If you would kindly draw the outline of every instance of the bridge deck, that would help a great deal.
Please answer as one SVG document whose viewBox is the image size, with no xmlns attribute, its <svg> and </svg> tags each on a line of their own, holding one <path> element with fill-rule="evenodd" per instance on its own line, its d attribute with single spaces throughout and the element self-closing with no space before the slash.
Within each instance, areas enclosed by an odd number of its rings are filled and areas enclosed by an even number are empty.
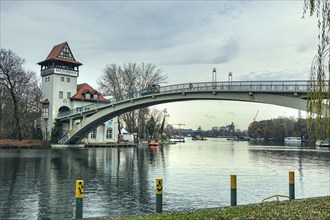
<svg viewBox="0 0 330 220">
<path fill-rule="evenodd" d="M 256 92 L 260 93 L 264 92 L 269 93 L 302 93 L 307 94 L 309 81 L 302 80 L 298 81 L 234 81 L 212 82 L 201 82 L 180 84 L 170 85 L 160 87 L 160 94 L 152 94 L 154 95 L 158 95 L 166 93 L 195 92 L 202 92 L 211 91 L 225 93 L 231 92 L 233 93 Z M 142 91 L 138 91 L 122 95 L 122 96 L 115 97 L 106 101 L 102 102 L 95 103 L 81 107 L 68 111 L 62 112 L 58 114 L 57 119 L 72 117 L 81 114 L 91 113 L 95 110 L 102 109 L 109 106 L 115 105 L 121 102 L 134 99 L 143 97 L 148 95 L 142 95 Z"/>
</svg>

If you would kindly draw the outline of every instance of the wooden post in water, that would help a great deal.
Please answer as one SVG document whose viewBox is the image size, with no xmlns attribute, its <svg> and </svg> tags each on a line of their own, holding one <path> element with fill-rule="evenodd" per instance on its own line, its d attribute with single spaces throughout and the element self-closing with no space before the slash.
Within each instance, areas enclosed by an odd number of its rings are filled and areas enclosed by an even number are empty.
<svg viewBox="0 0 330 220">
<path fill-rule="evenodd" d="M 230 180 L 231 196 L 231 206 L 236 206 L 237 204 L 237 177 L 236 175 L 232 175 L 230 176 Z"/>
<path fill-rule="evenodd" d="M 289 200 L 291 200 L 295 199 L 295 190 L 294 175 L 294 171 L 289 171 Z"/>
<path fill-rule="evenodd" d="M 157 213 L 161 213 L 162 211 L 162 205 L 163 201 L 162 203 L 163 197 L 162 199 L 163 193 L 163 182 L 162 178 L 157 178 L 156 181 L 156 211 Z"/>
<path fill-rule="evenodd" d="M 84 185 L 84 181 L 82 180 L 76 180 L 76 218 L 83 218 L 83 201 Z"/>
</svg>

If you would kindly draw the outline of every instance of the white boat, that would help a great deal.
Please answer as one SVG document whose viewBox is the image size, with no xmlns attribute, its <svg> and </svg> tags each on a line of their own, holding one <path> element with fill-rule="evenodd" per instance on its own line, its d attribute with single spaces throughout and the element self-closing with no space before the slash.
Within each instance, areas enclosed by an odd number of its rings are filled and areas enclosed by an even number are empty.
<svg viewBox="0 0 330 220">
<path fill-rule="evenodd" d="M 330 147 L 330 141 L 328 140 L 320 140 L 316 141 L 316 147 Z"/>
<path fill-rule="evenodd" d="M 284 138 L 284 143 L 287 144 L 301 144 L 302 140 L 301 141 L 301 137 L 288 137 Z"/>
<path fill-rule="evenodd" d="M 227 138 L 227 140 L 234 141 L 239 141 L 239 138 L 236 136 L 231 137 Z"/>
</svg>

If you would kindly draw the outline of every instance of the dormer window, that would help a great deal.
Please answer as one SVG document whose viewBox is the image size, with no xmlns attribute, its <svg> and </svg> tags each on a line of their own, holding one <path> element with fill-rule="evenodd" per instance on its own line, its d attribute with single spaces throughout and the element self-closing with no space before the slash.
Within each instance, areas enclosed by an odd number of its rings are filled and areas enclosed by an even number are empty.
<svg viewBox="0 0 330 220">
<path fill-rule="evenodd" d="M 98 94 L 94 94 L 93 96 L 94 100 L 98 100 Z"/>
<path fill-rule="evenodd" d="M 86 93 L 85 96 L 86 99 L 90 99 L 90 94 L 88 93 Z"/>
</svg>

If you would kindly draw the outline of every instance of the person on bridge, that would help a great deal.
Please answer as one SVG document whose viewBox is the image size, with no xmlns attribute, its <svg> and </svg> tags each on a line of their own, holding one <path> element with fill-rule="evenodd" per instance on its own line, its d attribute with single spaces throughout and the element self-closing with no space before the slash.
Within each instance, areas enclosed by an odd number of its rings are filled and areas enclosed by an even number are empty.
<svg viewBox="0 0 330 220">
<path fill-rule="evenodd" d="M 193 87 L 193 85 L 190 81 L 189 87 L 190 91 Z"/>
</svg>

